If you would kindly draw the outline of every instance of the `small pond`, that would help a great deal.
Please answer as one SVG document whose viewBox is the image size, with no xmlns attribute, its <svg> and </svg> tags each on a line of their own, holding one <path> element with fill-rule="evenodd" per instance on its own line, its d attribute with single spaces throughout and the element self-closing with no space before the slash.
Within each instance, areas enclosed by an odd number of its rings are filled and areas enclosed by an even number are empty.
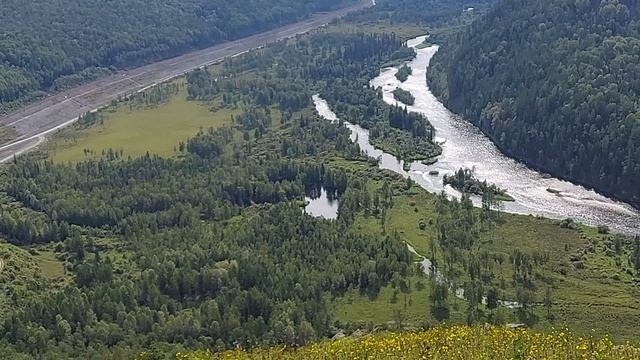
<svg viewBox="0 0 640 360">
<path fill-rule="evenodd" d="M 338 199 L 328 194 L 328 192 L 323 188 L 308 192 L 308 196 L 304 198 L 306 203 L 305 212 L 315 217 L 320 217 L 326 219 L 337 219 L 339 203 Z"/>
</svg>

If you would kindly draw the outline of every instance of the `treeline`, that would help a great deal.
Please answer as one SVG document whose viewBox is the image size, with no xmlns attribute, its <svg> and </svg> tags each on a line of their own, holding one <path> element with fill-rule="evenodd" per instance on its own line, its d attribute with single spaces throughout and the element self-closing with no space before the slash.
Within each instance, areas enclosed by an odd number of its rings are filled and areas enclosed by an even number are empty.
<svg viewBox="0 0 640 360">
<path fill-rule="evenodd" d="M 483 182 L 476 178 L 473 169 L 464 168 L 460 168 L 452 175 L 443 175 L 443 185 L 450 185 L 454 188 L 464 193 L 473 194 L 485 197 L 486 196 L 496 196 L 500 199 L 510 201 L 514 201 L 506 192 L 506 191 L 498 187 L 494 184 L 488 184 L 485 179 Z"/>
<path fill-rule="evenodd" d="M 4 34 L 0 42 L 0 111 L 5 111 L 20 102 L 48 91 L 72 86 L 99 77 L 112 70 L 135 66 L 181 54 L 191 50 L 242 37 L 294 21 L 317 11 L 328 10 L 349 1 L 343 0 L 317 0 L 302 2 L 287 0 L 266 1 L 258 0 L 240 2 L 192 0 L 163 2 L 133 1 L 118 0 L 107 3 L 95 0 L 50 1 L 36 0 L 23 1 L 9 0 L 4 2 L 0 17 L 0 33 Z"/>
<path fill-rule="evenodd" d="M 317 164 L 295 163 L 279 158 L 256 160 L 250 158 L 228 167 L 220 157 L 234 134 L 228 128 L 217 131 L 203 132 L 187 142 L 186 150 L 195 155 L 179 161 L 153 156 L 147 156 L 122 162 L 105 159 L 83 162 L 73 165 L 55 165 L 49 161 L 41 162 L 19 161 L 13 165 L 5 189 L 8 194 L 29 208 L 46 214 L 53 224 L 63 223 L 87 227 L 114 227 L 118 233 L 126 233 L 132 228 L 144 228 L 191 227 L 201 219 L 224 220 L 239 214 L 242 208 L 253 204 L 282 202 L 303 197 L 307 188 L 323 186 L 325 177 L 332 179 L 327 186 L 335 190 L 338 196 L 346 190 L 345 175 L 339 176 Z M 50 241 L 60 240 L 67 233 L 62 226 L 52 225 L 41 231 L 29 220 L 32 231 L 26 231 L 20 219 L 7 212 L 0 212 L 0 228 L 11 238 L 22 244 L 41 241 L 47 234 Z M 336 185 L 335 178 L 344 179 Z M 61 234 L 52 234 L 57 230 Z M 234 149 L 226 149 L 233 153 Z"/>
<path fill-rule="evenodd" d="M 391 59 L 402 61 L 411 59 L 415 54 L 414 50 L 406 47 L 401 39 L 391 34 L 355 34 L 328 33 L 314 35 L 299 40 L 293 45 L 275 44 L 260 52 L 253 52 L 237 58 L 229 59 L 224 63 L 224 74 L 214 74 L 203 71 L 196 71 L 188 76 L 188 98 L 206 101 L 220 97 L 224 106 L 243 106 L 250 104 L 261 106 L 277 105 L 284 110 L 283 120 L 287 121 L 293 113 L 309 105 L 313 94 L 318 93 L 330 103 L 332 109 L 342 118 L 371 130 L 371 139 L 373 143 L 402 158 L 428 159 L 441 153 L 440 147 L 432 141 L 434 130 L 426 118 L 401 108 L 387 105 L 382 99 L 381 93 L 371 87 L 368 82 L 376 76 L 381 66 Z M 249 69 L 259 70 L 253 77 L 245 78 L 235 76 Z M 259 117 L 254 110 L 251 116 L 244 115 L 235 121 L 255 120 Z"/>
<path fill-rule="evenodd" d="M 596 189 L 640 207 L 640 187 L 636 186 L 640 173 L 640 109 L 636 100 L 640 94 L 640 55 L 639 28 L 640 8 L 635 0 L 578 1 L 556 0 L 535 1 L 504 0 L 470 27 L 454 44 L 441 50 L 434 59 L 429 78 L 432 87 L 451 109 L 463 115 L 489 135 L 503 151 L 535 167 Z"/>
<path fill-rule="evenodd" d="M 348 17 L 362 21 L 387 21 L 395 23 L 425 24 L 436 28 L 454 26 L 460 23 L 463 19 L 462 15 L 465 11 L 473 8 L 472 12 L 485 12 L 496 0 L 389 0 L 376 0 L 376 6 L 364 12 L 351 15 Z"/>
</svg>

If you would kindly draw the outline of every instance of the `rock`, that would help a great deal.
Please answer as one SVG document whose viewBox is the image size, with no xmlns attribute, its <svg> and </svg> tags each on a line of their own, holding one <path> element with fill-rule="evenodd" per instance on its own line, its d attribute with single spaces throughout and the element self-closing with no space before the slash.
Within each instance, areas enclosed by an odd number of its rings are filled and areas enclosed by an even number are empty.
<svg viewBox="0 0 640 360">
<path fill-rule="evenodd" d="M 518 323 L 509 323 L 511 324 L 507 324 L 506 327 L 512 330 L 519 329 L 526 329 L 527 327 L 527 325 L 526 324 Z"/>
<path fill-rule="evenodd" d="M 361 337 L 367 334 L 366 330 L 358 329 L 350 336 L 355 337 Z"/>
</svg>

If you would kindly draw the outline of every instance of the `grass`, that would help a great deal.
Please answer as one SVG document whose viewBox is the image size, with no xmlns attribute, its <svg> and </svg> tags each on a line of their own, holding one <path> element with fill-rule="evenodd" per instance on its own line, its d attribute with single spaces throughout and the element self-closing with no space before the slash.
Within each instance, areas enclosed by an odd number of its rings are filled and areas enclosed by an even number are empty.
<svg viewBox="0 0 640 360">
<path fill-rule="evenodd" d="M 0 125 L 0 143 L 3 143 L 8 142 L 15 139 L 19 136 L 18 132 L 12 127 L 11 127 L 4 125 Z"/>
<path fill-rule="evenodd" d="M 219 127 L 229 124 L 234 111 L 229 109 L 217 110 L 213 112 L 208 109 L 210 105 L 186 100 L 186 87 L 182 85 L 180 91 L 165 103 L 150 108 L 138 109 L 130 109 L 126 104 L 122 104 L 102 110 L 106 120 L 102 125 L 98 124 L 85 129 L 72 128 L 63 132 L 52 140 L 49 150 L 49 156 L 56 162 L 74 162 L 94 156 L 100 156 L 103 150 L 113 149 L 123 151 L 125 155 L 136 156 L 143 155 L 147 152 L 169 157 L 176 153 L 175 148 L 179 143 L 194 135 L 200 128 Z M 184 85 L 184 78 L 178 80 Z"/>
<path fill-rule="evenodd" d="M 433 196 L 424 191 L 419 190 L 415 188 L 415 192 L 412 194 L 394 198 L 394 205 L 388 213 L 387 226 L 390 231 L 396 231 L 400 233 L 401 237 L 415 248 L 417 252 L 430 258 L 434 258 L 433 246 L 437 241 L 437 235 L 435 227 L 435 221 L 437 216 L 433 207 Z M 424 231 L 419 228 L 420 220 L 428 224 Z"/>
<path fill-rule="evenodd" d="M 345 324 L 376 325 L 384 325 L 390 328 L 417 328 L 437 324 L 437 320 L 431 315 L 431 302 L 429 297 L 431 293 L 428 280 L 420 276 L 414 276 L 406 279 L 411 291 L 404 292 L 390 285 L 382 288 L 375 298 L 371 298 L 367 295 L 354 290 L 349 291 L 345 296 L 334 299 L 331 304 L 335 319 Z M 464 312 L 465 302 L 450 295 L 449 300 L 451 311 L 449 322 L 462 323 L 466 320 Z"/>
<path fill-rule="evenodd" d="M 52 291 L 64 287 L 70 279 L 65 272 L 63 264 L 55 257 L 55 253 L 48 247 L 36 249 L 26 250 L 7 243 L 0 243 L 0 257 L 3 261 L 4 265 L 0 273 L 0 321 L 9 309 L 17 309 L 27 304 L 25 300 L 48 295 Z"/>
<path fill-rule="evenodd" d="M 540 276 L 548 277 L 552 282 L 554 324 L 568 327 L 580 334 L 587 334 L 594 328 L 601 332 L 612 334 L 619 340 L 638 340 L 636 324 L 640 323 L 640 291 L 626 270 L 628 267 L 624 252 L 616 256 L 607 255 L 606 249 L 607 236 L 597 236 L 591 227 L 581 226 L 576 229 L 561 228 L 556 221 L 530 216 L 505 215 L 505 222 L 491 231 L 482 234 L 480 248 L 493 252 L 507 253 L 515 248 L 525 252 L 542 251 L 550 255 L 549 263 L 536 273 Z M 513 273 L 511 266 L 507 265 L 500 268 L 503 277 L 509 280 Z M 543 285 L 536 288 L 538 302 L 542 300 Z M 572 259 L 584 253 L 580 267 Z M 512 291 L 506 290 L 507 296 L 514 296 Z M 584 250 L 593 247 L 592 251 Z"/>
<path fill-rule="evenodd" d="M 63 263 L 57 259 L 56 254 L 54 251 L 47 249 L 43 250 L 40 250 L 34 258 L 40 268 L 40 272 L 45 279 L 52 281 L 63 279 L 65 278 L 66 274 Z"/>
<path fill-rule="evenodd" d="M 554 327 L 569 327 L 578 334 L 587 335 L 594 329 L 598 332 L 611 335 L 616 340 L 639 341 L 636 324 L 640 323 L 640 290 L 636 282 L 637 272 L 631 270 L 628 264 L 629 248 L 625 247 L 617 254 L 611 255 L 612 235 L 600 234 L 592 227 L 577 225 L 563 228 L 560 221 L 531 216 L 501 214 L 500 219 L 492 226 L 485 227 L 480 231 L 478 240 L 472 250 L 473 255 L 484 253 L 501 256 L 504 260 L 502 264 L 494 263 L 490 265 L 495 276 L 490 281 L 491 285 L 499 290 L 501 300 L 516 300 L 516 289 L 513 283 L 514 267 L 508 259 L 515 250 L 528 254 L 542 253 L 548 255 L 548 260 L 542 265 L 536 265 L 534 269 L 534 303 L 532 309 L 535 328 L 544 330 Z M 384 226 L 379 216 L 360 214 L 350 230 L 370 236 L 397 233 L 403 241 L 410 244 L 421 254 L 433 260 L 442 272 L 445 261 L 438 241 L 436 197 L 414 184 L 409 190 L 403 189 L 404 182 L 365 163 L 334 160 L 330 164 L 345 168 L 354 173 L 367 172 L 369 190 L 380 188 L 385 180 L 394 186 L 393 207 L 387 211 Z M 399 311 L 404 322 L 409 328 L 435 322 L 430 313 L 429 280 L 423 279 L 427 289 L 414 289 L 407 295 L 407 307 L 404 302 L 405 294 L 399 292 L 395 304 L 391 300 L 395 289 L 385 286 L 375 298 L 353 291 L 342 298 L 332 299 L 333 315 L 341 322 L 392 326 Z M 465 323 L 466 303 L 450 294 L 451 323 Z M 457 286 L 462 286 L 470 279 L 463 262 L 455 262 L 447 272 Z M 552 299 L 551 318 L 547 320 L 547 311 L 542 305 L 547 287 L 551 289 Z M 516 310 L 502 308 L 500 316 L 506 322 L 518 322 Z M 488 317 L 492 312 L 481 305 L 480 311 Z M 576 265 L 576 258 L 580 259 L 582 265 Z M 427 225 L 421 229 L 420 222 Z"/>
<path fill-rule="evenodd" d="M 238 349 L 216 354 L 206 351 L 177 353 L 176 360 L 203 360 L 224 359 L 228 360 L 271 359 L 381 359 L 504 359 L 597 359 L 610 360 L 636 359 L 640 358 L 640 349 L 629 344 L 618 346 L 605 336 L 595 336 L 581 337 L 565 330 L 558 330 L 547 332 L 537 332 L 521 329 L 512 330 L 498 327 L 442 326 L 418 332 L 391 333 L 385 332 L 364 336 L 353 336 L 334 341 L 325 341 L 300 347 L 276 347 L 263 349 L 245 350 Z M 144 353 L 137 358 L 141 360 L 151 359 Z"/>
</svg>

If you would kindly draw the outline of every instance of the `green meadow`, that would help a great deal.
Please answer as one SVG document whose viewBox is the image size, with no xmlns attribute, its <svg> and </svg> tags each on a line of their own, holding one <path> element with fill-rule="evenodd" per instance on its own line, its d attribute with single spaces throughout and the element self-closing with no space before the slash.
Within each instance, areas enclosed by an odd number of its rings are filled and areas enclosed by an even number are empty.
<svg viewBox="0 0 640 360">
<path fill-rule="evenodd" d="M 196 134 L 199 129 L 214 128 L 230 124 L 233 110 L 227 108 L 210 110 L 211 105 L 187 100 L 185 80 L 181 78 L 177 81 L 180 86 L 179 92 L 166 101 L 158 105 L 130 108 L 126 102 L 111 106 L 99 111 L 105 117 L 103 122 L 87 128 L 81 129 L 74 127 L 63 131 L 53 139 L 48 147 L 49 156 L 56 162 L 73 162 L 92 157 L 101 156 L 102 152 L 110 149 L 123 152 L 125 156 L 139 156 L 148 153 L 169 157 L 175 155 L 178 144 Z"/>
</svg>

